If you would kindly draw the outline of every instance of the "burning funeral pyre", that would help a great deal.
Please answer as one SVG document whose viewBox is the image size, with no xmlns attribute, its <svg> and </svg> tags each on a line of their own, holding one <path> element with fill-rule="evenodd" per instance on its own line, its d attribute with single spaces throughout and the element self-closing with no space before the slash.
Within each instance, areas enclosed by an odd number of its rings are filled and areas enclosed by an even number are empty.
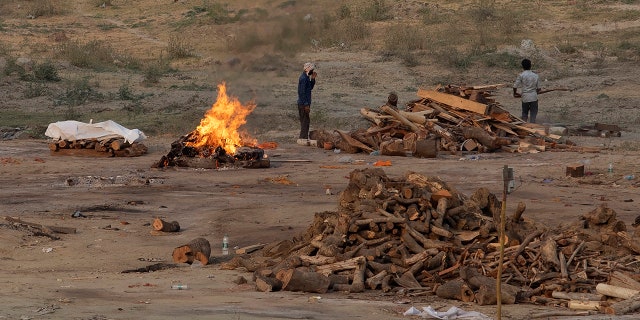
<svg viewBox="0 0 640 320">
<path fill-rule="evenodd" d="M 172 166 L 206 168 L 211 169 L 239 167 L 248 168 L 266 168 L 270 166 L 270 162 L 262 149 L 256 146 L 256 140 L 238 130 L 246 121 L 246 117 L 255 109 L 256 105 L 251 103 L 243 106 L 236 97 L 229 97 L 226 93 L 226 87 L 223 83 L 218 86 L 218 93 L 217 100 L 207 112 L 196 129 L 173 142 L 169 153 L 161 158 L 154 166 L 159 168 Z"/>
</svg>

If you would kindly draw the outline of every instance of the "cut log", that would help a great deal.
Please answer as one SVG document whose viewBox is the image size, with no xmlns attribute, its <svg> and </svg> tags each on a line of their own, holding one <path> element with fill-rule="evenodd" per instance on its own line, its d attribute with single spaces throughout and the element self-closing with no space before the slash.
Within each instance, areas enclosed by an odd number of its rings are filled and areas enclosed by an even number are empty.
<svg viewBox="0 0 640 320">
<path fill-rule="evenodd" d="M 630 313 L 635 312 L 640 309 L 640 294 L 635 294 L 635 295 L 625 300 L 615 303 L 610 306 L 604 308 L 604 312 L 608 314 L 618 315 L 622 315 Z"/>
<path fill-rule="evenodd" d="M 589 301 L 599 301 L 603 300 L 604 296 L 600 294 L 585 293 L 579 292 L 570 292 L 556 291 L 552 291 L 552 297 L 558 299 L 572 300 Z"/>
<path fill-rule="evenodd" d="M 185 263 L 192 264 L 195 260 L 199 260 L 204 266 L 208 264 L 211 251 L 209 241 L 203 238 L 197 238 L 192 240 L 188 244 L 177 247 L 173 251 L 173 258 L 174 262 L 181 263 Z"/>
<path fill-rule="evenodd" d="M 263 276 L 264 275 L 256 275 L 255 284 L 256 284 L 256 288 L 258 291 L 265 292 L 269 292 L 278 291 L 282 289 L 282 281 L 276 278 Z"/>
<path fill-rule="evenodd" d="M 461 279 L 456 279 L 448 281 L 441 285 L 437 287 L 436 291 L 436 295 L 441 298 L 446 299 L 453 299 L 465 302 L 469 302 L 473 301 L 475 297 L 473 292 L 465 282 Z"/>
<path fill-rule="evenodd" d="M 615 271 L 610 275 L 609 284 L 610 285 L 622 287 L 634 290 L 640 290 L 640 283 L 633 278 L 626 274 L 620 271 Z"/>
<path fill-rule="evenodd" d="M 582 164 L 572 164 L 567 166 L 565 172 L 566 176 L 575 177 L 583 177 L 584 175 L 584 165 Z"/>
<path fill-rule="evenodd" d="M 366 263 L 365 257 L 359 256 L 348 260 L 341 261 L 330 264 L 318 266 L 315 271 L 325 275 L 328 275 L 337 271 L 355 269 L 358 265 Z"/>
<path fill-rule="evenodd" d="M 600 294 L 607 296 L 625 299 L 628 299 L 639 293 L 640 291 L 622 287 L 614 286 L 603 283 L 596 284 L 596 291 Z"/>
<path fill-rule="evenodd" d="M 282 282 L 282 290 L 318 293 L 326 293 L 328 290 L 331 282 L 329 278 L 325 275 L 315 272 L 304 271 L 297 269 L 290 269 L 286 270 L 281 270 L 275 277 Z"/>
<path fill-rule="evenodd" d="M 154 230 L 158 231 L 169 232 L 177 232 L 180 230 L 180 226 L 178 222 L 176 221 L 168 222 L 163 220 L 159 218 L 155 218 L 153 224 L 153 226 Z"/>
<path fill-rule="evenodd" d="M 572 300 L 568 302 L 568 308 L 572 310 L 591 310 L 596 311 L 600 310 L 602 303 L 601 301 L 588 301 Z"/>
<path fill-rule="evenodd" d="M 382 271 L 373 276 L 366 279 L 366 285 L 369 289 L 374 290 L 375 290 L 380 286 L 381 286 L 384 279 L 388 274 L 387 270 L 382 270 Z"/>
<path fill-rule="evenodd" d="M 381 110 L 391 115 L 403 124 L 410 128 L 411 131 L 417 133 L 421 131 L 421 130 L 417 125 L 406 118 L 397 111 L 386 105 L 381 107 Z"/>
</svg>

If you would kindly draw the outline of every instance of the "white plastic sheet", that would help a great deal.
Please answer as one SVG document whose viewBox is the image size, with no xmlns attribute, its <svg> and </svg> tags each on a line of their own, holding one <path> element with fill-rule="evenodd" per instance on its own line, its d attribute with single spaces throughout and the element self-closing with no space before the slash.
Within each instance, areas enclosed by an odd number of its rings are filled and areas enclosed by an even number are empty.
<svg viewBox="0 0 640 320">
<path fill-rule="evenodd" d="M 491 320 L 493 319 L 481 313 L 474 311 L 465 311 L 457 307 L 453 306 L 449 310 L 442 312 L 436 311 L 430 306 L 426 307 L 423 307 L 423 312 L 413 306 L 402 315 L 409 316 L 416 315 L 424 318 L 431 319 L 443 319 L 450 320 L 454 319 L 475 320 Z"/>
<path fill-rule="evenodd" d="M 128 129 L 113 121 L 109 120 L 102 122 L 90 124 L 71 120 L 61 121 L 49 124 L 49 125 L 44 135 L 54 139 L 72 140 L 91 139 L 93 138 L 100 139 L 112 137 L 123 137 L 125 141 L 130 143 L 142 141 L 146 138 L 145 134 L 141 131 L 137 129 Z"/>
</svg>

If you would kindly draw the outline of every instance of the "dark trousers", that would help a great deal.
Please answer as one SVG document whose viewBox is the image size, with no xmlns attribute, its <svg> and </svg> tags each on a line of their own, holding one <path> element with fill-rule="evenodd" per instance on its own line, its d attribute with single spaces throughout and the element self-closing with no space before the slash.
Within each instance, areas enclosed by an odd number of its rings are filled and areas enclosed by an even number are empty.
<svg viewBox="0 0 640 320">
<path fill-rule="evenodd" d="M 302 139 L 308 139 L 309 137 L 310 115 L 310 106 L 298 105 L 299 116 L 300 122 L 300 131 L 299 138 Z"/>
<path fill-rule="evenodd" d="M 535 123 L 538 111 L 538 100 L 531 102 L 522 102 L 522 119 L 526 122 Z"/>
</svg>

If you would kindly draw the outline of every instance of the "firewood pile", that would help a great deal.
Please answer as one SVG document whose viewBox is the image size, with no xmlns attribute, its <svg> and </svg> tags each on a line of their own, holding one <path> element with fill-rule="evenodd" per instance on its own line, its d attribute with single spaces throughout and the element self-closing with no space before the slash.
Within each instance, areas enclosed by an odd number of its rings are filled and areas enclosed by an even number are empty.
<svg viewBox="0 0 640 320">
<path fill-rule="evenodd" d="M 582 310 L 597 310 L 619 314 L 627 311 L 606 297 L 623 297 L 595 288 L 606 284 L 606 289 L 623 288 L 625 302 L 637 307 L 640 273 L 640 243 L 637 235 L 627 233 L 624 222 L 617 220 L 614 211 L 605 207 L 598 207 L 575 222 L 552 230 L 523 217 L 526 205 L 519 203 L 515 212 L 508 214 L 505 223 L 504 252 L 502 262 L 500 258 L 499 224 L 502 202 L 485 188 L 479 188 L 469 196 L 465 196 L 440 179 L 410 172 L 399 178 L 389 178 L 381 168 L 351 171 L 349 184 L 341 194 L 337 211 L 316 213 L 314 220 L 305 233 L 296 238 L 272 243 L 249 255 L 237 255 L 231 260 L 222 264 L 223 269 L 243 268 L 253 273 L 257 290 L 264 291 L 284 290 L 323 293 L 330 290 L 356 293 L 372 290 L 413 296 L 434 294 L 442 298 L 489 305 L 498 303 L 496 278 L 501 264 L 501 303 L 530 303 L 568 307 L 586 305 Z"/>
<path fill-rule="evenodd" d="M 239 167 L 246 168 L 266 168 L 270 167 L 270 161 L 268 157 L 265 157 L 264 150 L 258 147 L 246 146 L 238 147 L 233 154 L 228 153 L 221 145 L 211 146 L 207 145 L 201 146 L 192 145 L 201 138 L 197 130 L 191 132 L 182 136 L 171 144 L 171 150 L 151 167 L 157 168 L 172 167 L 188 167 L 214 169 Z"/>
<path fill-rule="evenodd" d="M 372 126 L 367 129 L 359 129 L 352 132 L 328 132 L 323 130 L 312 132 L 311 139 L 317 140 L 317 146 L 323 146 L 325 142 L 329 142 L 343 151 L 350 153 L 379 151 L 381 155 L 400 156 L 435 157 L 440 150 L 454 154 L 463 151 L 470 151 L 482 153 L 501 151 L 526 153 L 544 151 L 549 149 L 562 150 L 596 151 L 577 147 L 571 142 L 559 135 L 551 133 L 544 126 L 528 123 L 512 115 L 501 107 L 493 98 L 495 91 L 505 85 L 467 86 L 446 85 L 432 90 L 421 89 L 416 93 L 420 98 L 407 104 L 406 111 L 396 109 L 389 105 L 383 105 L 377 110 L 366 108 L 360 110 L 361 115 L 371 122 Z"/>
<path fill-rule="evenodd" d="M 111 138 L 95 139 L 82 139 L 74 140 L 60 139 L 49 141 L 49 148 L 51 152 L 63 154 L 70 154 L 83 153 L 87 155 L 91 155 L 115 157 L 134 157 L 141 156 L 147 152 L 148 148 L 143 144 L 139 142 L 135 142 L 131 143 L 126 141 L 121 137 L 109 137 Z"/>
</svg>

